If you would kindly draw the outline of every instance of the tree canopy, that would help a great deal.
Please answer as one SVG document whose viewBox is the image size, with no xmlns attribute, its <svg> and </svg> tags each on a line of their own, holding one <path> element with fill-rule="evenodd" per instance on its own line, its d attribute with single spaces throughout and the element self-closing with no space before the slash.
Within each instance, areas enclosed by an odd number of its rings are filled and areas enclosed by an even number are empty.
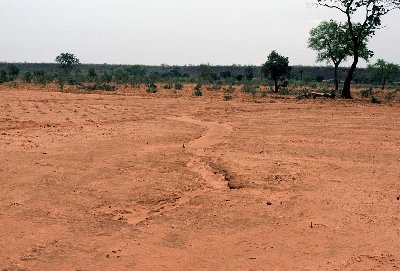
<svg viewBox="0 0 400 271">
<path fill-rule="evenodd" d="M 352 50 L 353 62 L 348 72 L 342 92 L 342 98 L 351 98 L 351 82 L 353 78 L 354 71 L 356 70 L 359 59 L 361 57 L 362 45 L 368 38 L 373 36 L 377 30 L 382 26 L 382 17 L 391 11 L 400 8 L 400 0 L 316 0 L 317 5 L 337 10 L 345 15 L 347 23 L 347 30 L 352 43 Z M 355 22 L 355 17 L 361 16 L 364 19 L 359 23 Z"/>
<path fill-rule="evenodd" d="M 332 62 L 334 66 L 334 73 L 335 89 L 338 90 L 338 78 L 337 74 L 339 65 L 349 57 L 353 55 L 353 44 L 348 31 L 348 25 L 337 22 L 333 20 L 322 22 L 310 31 L 310 36 L 308 42 L 308 47 L 317 52 L 317 62 Z M 367 60 L 373 55 L 372 51 L 368 50 L 367 45 L 368 39 L 366 39 L 361 43 L 360 57 Z"/>
<path fill-rule="evenodd" d="M 279 88 L 279 86 L 278 81 L 283 79 L 289 74 L 291 67 L 290 69 L 288 57 L 285 57 L 278 54 L 275 50 L 270 53 L 266 62 L 262 67 L 262 71 L 265 77 L 269 77 L 274 81 L 275 85 L 275 92 L 278 92 Z"/>
<path fill-rule="evenodd" d="M 59 63 L 61 69 L 68 73 L 70 73 L 74 68 L 74 67 L 80 63 L 78 58 L 76 58 L 74 54 L 68 53 L 61 53 L 60 55 L 56 57 L 55 61 L 58 63 Z"/>
</svg>

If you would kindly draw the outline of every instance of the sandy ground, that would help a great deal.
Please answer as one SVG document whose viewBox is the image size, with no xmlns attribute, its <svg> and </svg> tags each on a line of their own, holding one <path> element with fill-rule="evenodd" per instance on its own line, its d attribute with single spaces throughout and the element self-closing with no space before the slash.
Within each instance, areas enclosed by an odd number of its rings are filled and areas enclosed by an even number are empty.
<svg viewBox="0 0 400 271">
<path fill-rule="evenodd" d="M 236 98 L 229 102 L 209 93 L 197 99 L 189 95 L 139 94 L 125 90 L 115 95 L 63 93 L 26 88 L 17 89 L 0 88 L 0 270 L 300 270 L 400 270 L 400 106 L 379 105 L 353 101 L 308 100 L 260 98 L 256 100 Z"/>
</svg>

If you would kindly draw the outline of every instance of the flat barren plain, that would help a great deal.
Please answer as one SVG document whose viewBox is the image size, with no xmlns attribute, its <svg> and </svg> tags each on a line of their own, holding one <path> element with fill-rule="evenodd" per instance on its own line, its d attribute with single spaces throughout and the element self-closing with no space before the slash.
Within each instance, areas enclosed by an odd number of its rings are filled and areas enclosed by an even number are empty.
<svg viewBox="0 0 400 271">
<path fill-rule="evenodd" d="M 320 99 L 300 101 L 290 97 L 259 97 L 254 99 L 236 92 L 231 101 L 223 101 L 223 93 L 204 91 L 204 97 L 192 97 L 189 88 L 175 93 L 165 90 L 150 95 L 143 90 L 121 89 L 114 93 L 83 93 L 59 92 L 55 86 L 43 88 L 32 85 L 23 85 L 16 88 L 0 86 L 0 270 L 20 271 L 43 270 L 379 270 L 400 270 L 400 104 L 373 104 L 368 102 Z"/>
</svg>

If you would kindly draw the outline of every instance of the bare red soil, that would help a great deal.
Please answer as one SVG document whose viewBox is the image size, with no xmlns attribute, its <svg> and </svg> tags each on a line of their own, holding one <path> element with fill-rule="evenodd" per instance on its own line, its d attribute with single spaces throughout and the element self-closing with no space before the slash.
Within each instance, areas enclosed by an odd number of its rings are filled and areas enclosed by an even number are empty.
<svg viewBox="0 0 400 271">
<path fill-rule="evenodd" d="M 400 109 L 398 105 L 377 105 L 356 101 L 306 100 L 263 98 L 254 99 L 237 96 L 228 103 L 215 93 L 207 92 L 200 98 L 162 92 L 152 95 L 126 89 L 111 95 L 66 93 L 55 92 L 50 88 L 39 90 L 32 85 L 14 89 L 0 87 L 0 270 L 400 270 Z"/>
</svg>

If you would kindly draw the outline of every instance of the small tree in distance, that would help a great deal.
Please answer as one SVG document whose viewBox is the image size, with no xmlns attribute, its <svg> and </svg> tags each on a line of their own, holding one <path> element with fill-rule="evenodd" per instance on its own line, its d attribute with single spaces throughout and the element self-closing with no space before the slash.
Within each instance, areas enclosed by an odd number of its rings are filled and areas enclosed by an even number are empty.
<svg viewBox="0 0 400 271">
<path fill-rule="evenodd" d="M 274 49 L 268 57 L 268 58 L 266 62 L 262 67 L 262 73 L 263 73 L 265 77 L 270 77 L 274 82 L 275 88 L 275 92 L 276 94 L 279 90 L 280 86 L 278 82 L 281 80 L 285 79 L 285 78 L 289 73 L 291 69 L 289 65 L 289 62 L 288 57 L 286 57 L 279 55 Z"/>
<path fill-rule="evenodd" d="M 338 69 L 340 64 L 353 54 L 352 46 L 352 42 L 347 30 L 347 26 L 332 20 L 328 21 L 324 21 L 310 31 L 310 37 L 308 41 L 308 47 L 317 52 L 317 62 L 332 62 L 334 66 L 334 75 L 335 89 L 337 92 L 339 88 Z M 374 54 L 367 49 L 367 39 L 362 42 L 360 56 L 367 61 Z"/>
<path fill-rule="evenodd" d="M 74 56 L 76 55 L 69 53 L 61 53 L 60 55 L 56 57 L 55 61 L 58 63 L 59 63 L 59 67 L 68 74 L 80 63 L 79 59 Z"/>
<path fill-rule="evenodd" d="M 386 61 L 382 59 L 378 59 L 376 63 L 368 66 L 369 69 L 373 72 L 376 77 L 378 77 L 382 85 L 382 90 L 384 90 L 387 82 L 391 80 L 400 73 L 400 66 L 396 64 L 387 62 Z"/>
<path fill-rule="evenodd" d="M 76 58 L 74 54 L 68 53 L 61 53 L 60 55 L 56 57 L 55 61 L 59 64 L 60 71 L 58 75 L 58 82 L 61 89 L 63 89 L 64 84 L 67 79 L 70 79 L 70 76 L 73 69 L 80 63 L 78 58 Z"/>
</svg>

